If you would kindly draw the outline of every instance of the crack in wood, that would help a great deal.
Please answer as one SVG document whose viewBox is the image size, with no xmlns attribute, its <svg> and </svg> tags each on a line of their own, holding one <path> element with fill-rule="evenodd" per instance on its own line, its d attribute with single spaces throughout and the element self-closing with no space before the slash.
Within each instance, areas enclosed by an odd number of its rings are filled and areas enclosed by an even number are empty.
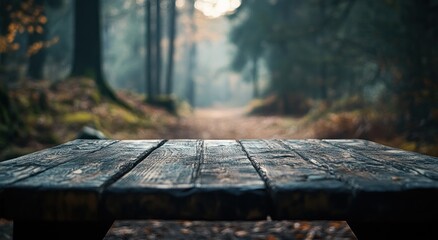
<svg viewBox="0 0 438 240">
<path fill-rule="evenodd" d="M 192 172 L 191 181 L 195 186 L 199 185 L 199 177 L 201 173 L 201 168 L 204 162 L 204 152 L 205 154 L 204 147 L 204 140 L 199 140 L 198 138 L 196 146 L 196 160 L 194 164 L 194 169 L 196 170 Z"/>
<path fill-rule="evenodd" d="M 320 160 L 323 162 L 317 161 L 319 160 L 309 158 L 307 157 L 299 151 L 293 148 L 284 142 L 284 140 L 276 140 L 278 143 L 282 145 L 287 149 L 294 152 L 295 153 L 304 160 L 320 168 L 324 168 L 325 171 L 331 175 L 329 176 L 333 177 L 333 179 L 343 183 L 350 189 L 352 196 L 356 196 L 357 194 L 357 188 L 354 183 L 336 173 L 336 171 L 332 168 L 331 168 L 329 163 L 323 160 Z"/>
<path fill-rule="evenodd" d="M 252 157 L 242 143 L 241 140 L 236 140 L 236 141 L 241 147 L 247 158 L 258 174 L 263 182 L 265 186 L 265 189 L 268 194 L 266 196 L 268 206 L 267 219 L 271 219 L 271 217 L 274 213 L 274 205 L 275 191 L 276 187 L 275 186 L 267 175 L 267 172 L 262 168 L 260 163 Z"/>
<path fill-rule="evenodd" d="M 99 190 L 99 195 L 107 188 L 112 184 L 114 183 L 128 173 L 145 159 L 156 150 L 165 144 L 168 140 L 163 140 L 160 142 L 155 146 L 150 149 L 146 150 L 146 151 L 139 155 L 132 165 L 129 166 L 129 165 L 109 178 L 107 181 L 102 184 Z"/>
<path fill-rule="evenodd" d="M 258 174 L 263 181 L 268 191 L 268 192 L 272 192 L 275 188 L 271 181 L 267 176 L 267 175 L 266 171 L 263 170 L 260 163 L 257 162 L 249 153 L 242 143 L 241 140 L 236 140 L 236 141 L 241 147 L 243 151 L 252 165 L 255 169 Z"/>
</svg>

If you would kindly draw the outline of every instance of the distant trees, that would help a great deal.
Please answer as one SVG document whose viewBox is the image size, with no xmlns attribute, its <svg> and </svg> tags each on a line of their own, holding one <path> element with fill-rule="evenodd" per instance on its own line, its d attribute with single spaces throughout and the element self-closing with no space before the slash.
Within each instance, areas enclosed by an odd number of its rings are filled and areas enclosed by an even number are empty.
<svg viewBox="0 0 438 240">
<path fill-rule="evenodd" d="M 263 45 L 266 40 L 264 38 L 266 37 L 264 31 L 258 31 L 257 29 L 261 27 L 263 19 L 253 19 L 249 21 L 238 25 L 230 31 L 230 40 L 238 46 L 238 49 L 231 64 L 231 69 L 237 72 L 248 71 L 250 72 L 250 80 L 253 85 L 253 98 L 260 98 L 260 91 L 258 85 L 258 64 L 259 60 L 263 55 Z M 243 8 L 252 8 L 256 11 L 261 11 L 261 9 L 266 7 L 267 1 L 251 2 L 246 2 L 248 6 Z"/>
<path fill-rule="evenodd" d="M 186 81 L 187 85 L 186 97 L 188 101 L 191 106 L 195 106 L 195 91 L 196 89 L 194 72 L 196 67 L 196 59 L 197 47 L 195 39 L 194 40 L 197 29 L 195 21 L 195 0 L 189 0 L 189 7 L 188 12 L 189 10 L 190 26 L 190 34 L 188 42 L 187 77 Z"/>
<path fill-rule="evenodd" d="M 173 81 L 174 59 L 175 46 L 176 30 L 176 21 L 177 17 L 176 4 L 176 0 L 169 0 L 169 41 L 168 58 L 168 62 L 166 74 L 166 89 L 165 93 L 168 95 L 171 95 L 173 90 Z"/>
<path fill-rule="evenodd" d="M 145 59 L 146 67 L 145 69 L 146 73 L 145 75 L 146 79 L 146 88 L 147 97 L 146 99 L 150 102 L 154 95 L 153 84 L 153 75 L 154 77 L 153 71 L 154 71 L 152 59 L 153 59 L 152 48 L 152 29 L 151 4 L 151 0 L 146 0 L 145 3 L 145 19 L 146 35 L 145 39 L 146 43 L 146 61 Z"/>
<path fill-rule="evenodd" d="M 369 0 L 339 0 L 333 1 L 317 0 L 309 1 L 287 0 L 266 1 L 244 0 L 240 10 L 231 18 L 235 20 L 236 26 L 232 32 L 230 39 L 237 47 L 233 65 L 234 70 L 243 71 L 253 65 L 254 59 L 263 58 L 270 75 L 270 86 L 267 94 L 275 94 L 283 107 L 284 112 L 293 112 L 299 103 L 311 99 L 333 100 L 352 95 L 364 96 L 367 89 L 383 85 L 386 92 L 386 98 L 395 100 L 400 119 L 400 128 L 408 131 L 410 136 L 426 134 L 416 134 L 427 126 L 438 126 L 438 117 L 434 113 L 438 107 L 438 75 L 438 44 L 438 5 L 436 1 L 395 0 L 391 1 Z"/>
<path fill-rule="evenodd" d="M 145 5 L 145 9 L 146 43 L 146 81 L 147 91 L 148 95 L 146 100 L 151 103 L 156 101 L 158 97 L 161 93 L 161 83 L 162 85 L 161 76 L 161 60 L 162 62 L 161 53 L 162 49 L 161 42 L 161 1 L 159 0 L 151 1 L 153 0 L 146 0 Z"/>
<path fill-rule="evenodd" d="M 166 2 L 159 0 L 146 0 L 145 5 L 145 27 L 146 36 L 145 40 L 146 48 L 146 83 L 147 101 L 152 102 L 156 102 L 159 96 L 171 96 L 173 89 L 173 81 L 174 59 L 176 31 L 176 21 L 177 19 L 176 0 L 167 0 Z M 169 46 L 167 50 L 167 65 L 165 69 L 166 74 L 163 78 L 162 73 L 163 68 L 162 53 L 163 48 L 162 43 L 163 15 L 162 17 L 163 6 L 166 6 L 166 11 L 168 20 L 168 24 L 167 28 L 169 32 L 168 37 Z"/>
</svg>

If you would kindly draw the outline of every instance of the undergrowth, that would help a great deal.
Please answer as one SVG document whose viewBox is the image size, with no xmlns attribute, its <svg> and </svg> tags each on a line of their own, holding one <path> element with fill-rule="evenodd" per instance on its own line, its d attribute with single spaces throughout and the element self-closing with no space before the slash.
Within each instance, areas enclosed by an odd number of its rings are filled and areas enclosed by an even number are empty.
<svg viewBox="0 0 438 240">
<path fill-rule="evenodd" d="M 11 104 L 14 110 L 19 113 L 21 124 L 11 135 L 5 134 L 0 134 L 0 160 L 4 160 L 75 139 L 77 135 L 84 126 L 92 127 L 104 133 L 108 138 L 121 139 L 132 139 L 139 138 L 138 129 L 148 129 L 161 128 L 169 121 L 173 121 L 174 116 L 162 108 L 154 107 L 144 103 L 144 97 L 133 93 L 121 92 L 117 96 L 131 106 L 133 110 L 122 107 L 101 97 L 93 80 L 85 78 L 71 78 L 52 84 L 45 82 L 29 82 L 8 91 Z M 142 132 L 142 138 L 149 133 Z"/>
</svg>

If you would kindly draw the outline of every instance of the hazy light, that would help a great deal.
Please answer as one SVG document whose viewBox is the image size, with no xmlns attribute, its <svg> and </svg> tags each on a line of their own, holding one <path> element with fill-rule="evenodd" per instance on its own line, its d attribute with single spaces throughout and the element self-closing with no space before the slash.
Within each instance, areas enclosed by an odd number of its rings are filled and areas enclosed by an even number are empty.
<svg viewBox="0 0 438 240">
<path fill-rule="evenodd" d="M 179 8 L 183 8 L 185 4 L 185 0 L 176 0 L 176 7 Z"/>
<path fill-rule="evenodd" d="M 212 18 L 220 17 L 220 16 L 234 12 L 241 4 L 241 0 L 196 0 L 195 4 L 195 8 L 202 12 L 205 16 Z"/>
</svg>

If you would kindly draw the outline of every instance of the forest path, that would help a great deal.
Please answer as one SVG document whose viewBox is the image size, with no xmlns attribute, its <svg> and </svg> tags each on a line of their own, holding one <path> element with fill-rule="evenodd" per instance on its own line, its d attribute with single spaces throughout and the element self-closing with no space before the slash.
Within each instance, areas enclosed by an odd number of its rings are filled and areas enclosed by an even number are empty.
<svg viewBox="0 0 438 240">
<path fill-rule="evenodd" d="M 169 138 L 190 138 L 213 139 L 234 139 L 257 138 L 271 139 L 274 138 L 304 138 L 305 136 L 297 132 L 298 119 L 289 117 L 279 116 L 248 116 L 244 108 L 222 108 L 216 107 L 214 108 L 199 108 L 194 110 L 193 114 L 178 119 L 169 129 L 165 134 Z"/>
</svg>

